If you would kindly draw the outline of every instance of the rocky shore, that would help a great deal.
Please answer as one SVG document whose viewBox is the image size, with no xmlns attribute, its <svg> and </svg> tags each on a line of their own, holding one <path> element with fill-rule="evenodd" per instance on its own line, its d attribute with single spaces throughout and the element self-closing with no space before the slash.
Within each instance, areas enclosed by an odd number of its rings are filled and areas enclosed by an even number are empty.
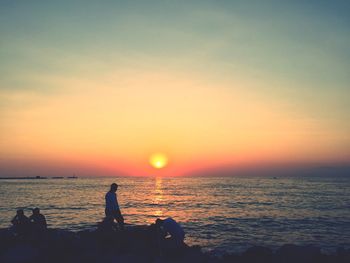
<svg viewBox="0 0 350 263">
<path fill-rule="evenodd" d="M 96 262 L 101 263 L 115 263 L 119 262 L 136 263 L 187 262 L 220 263 L 232 262 L 241 263 L 262 263 L 266 262 L 277 263 L 331 263 L 335 262 L 346 263 L 350 263 L 350 249 L 340 249 L 332 255 L 328 255 L 322 254 L 319 248 L 308 246 L 298 246 L 289 244 L 281 246 L 278 250 L 274 251 L 264 247 L 252 247 L 240 254 L 227 254 L 219 257 L 211 254 L 202 252 L 200 247 L 196 246 L 187 246 L 181 249 L 164 251 L 159 249 L 159 243 L 155 237 L 151 228 L 147 226 L 129 226 L 122 232 L 117 232 L 108 234 L 95 230 L 76 232 L 57 229 L 50 229 L 46 232 L 39 235 L 37 234 L 24 237 L 15 236 L 8 229 L 0 229 L 0 263 L 25 263 L 30 262 L 75 263 L 79 262 L 90 263 Z"/>
</svg>

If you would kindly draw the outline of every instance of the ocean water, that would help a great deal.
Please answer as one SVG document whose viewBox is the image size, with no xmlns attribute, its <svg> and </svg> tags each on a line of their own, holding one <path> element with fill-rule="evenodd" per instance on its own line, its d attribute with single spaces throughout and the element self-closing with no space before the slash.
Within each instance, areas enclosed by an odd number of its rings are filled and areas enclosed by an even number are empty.
<svg viewBox="0 0 350 263">
<path fill-rule="evenodd" d="M 350 248 L 350 177 L 295 177 L 274 178 L 270 177 L 193 177 L 161 178 L 80 178 L 76 179 L 0 180 L 0 227 L 7 227 L 17 208 L 24 208 L 27 215 L 31 215 L 30 208 L 39 207 L 47 218 L 49 226 L 68 229 L 76 231 L 92 227 L 104 217 L 104 196 L 112 182 L 117 182 L 120 186 L 118 190 L 118 200 L 127 224 L 150 224 L 158 217 L 174 217 L 185 229 L 187 243 L 200 245 L 206 250 L 211 250 L 216 254 L 224 251 L 239 252 L 253 245 L 265 246 L 275 249 L 283 244 L 289 243 L 320 246 L 324 252 L 332 252 L 339 247 Z"/>
</svg>

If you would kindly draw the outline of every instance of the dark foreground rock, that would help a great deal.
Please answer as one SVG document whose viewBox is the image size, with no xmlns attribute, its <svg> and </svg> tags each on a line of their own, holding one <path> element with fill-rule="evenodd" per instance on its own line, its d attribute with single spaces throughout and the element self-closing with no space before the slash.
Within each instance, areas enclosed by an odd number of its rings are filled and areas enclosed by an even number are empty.
<svg viewBox="0 0 350 263">
<path fill-rule="evenodd" d="M 123 232 L 107 233 L 102 233 L 98 231 L 91 231 L 73 232 L 56 229 L 50 229 L 45 233 L 22 237 L 15 236 L 6 229 L 0 229 L 0 263 L 29 263 L 33 262 L 38 263 L 44 262 L 61 263 L 76 263 L 80 262 L 89 263 L 125 263 L 146 263 L 150 262 L 158 263 L 169 262 L 173 263 L 180 262 L 226 263 L 230 262 L 235 263 L 314 263 L 350 263 L 350 250 L 340 249 L 333 255 L 326 255 L 321 253 L 320 249 L 314 247 L 308 246 L 284 245 L 274 252 L 268 248 L 258 246 L 250 248 L 243 253 L 239 254 L 227 254 L 221 257 L 217 257 L 209 254 L 203 253 L 198 246 L 186 247 L 174 250 L 161 250 L 154 232 L 150 227 L 144 226 L 127 227 Z"/>
</svg>

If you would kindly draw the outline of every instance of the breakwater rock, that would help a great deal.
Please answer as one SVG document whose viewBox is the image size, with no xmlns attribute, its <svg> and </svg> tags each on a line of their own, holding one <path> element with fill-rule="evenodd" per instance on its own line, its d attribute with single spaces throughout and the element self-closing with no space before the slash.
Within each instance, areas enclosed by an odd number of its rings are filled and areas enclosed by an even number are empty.
<svg viewBox="0 0 350 263">
<path fill-rule="evenodd" d="M 240 254 L 226 254 L 220 257 L 207 253 L 203 253 L 200 247 L 196 246 L 186 246 L 180 249 L 162 249 L 157 238 L 152 228 L 148 226 L 128 226 L 124 231 L 108 233 L 95 230 L 91 230 L 75 232 L 57 229 L 48 229 L 45 233 L 37 234 L 33 234 L 24 237 L 16 236 L 7 229 L 0 229 L 0 263 L 30 263 L 53 262 L 76 263 L 80 262 L 89 263 L 122 263 L 126 262 L 139 263 L 193 262 L 214 263 L 259 263 L 334 263 L 350 263 L 350 250 L 340 249 L 333 255 L 328 255 L 322 254 L 319 248 L 308 246 L 300 246 L 288 244 L 281 246 L 278 250 L 273 251 L 265 247 L 252 247 Z"/>
</svg>

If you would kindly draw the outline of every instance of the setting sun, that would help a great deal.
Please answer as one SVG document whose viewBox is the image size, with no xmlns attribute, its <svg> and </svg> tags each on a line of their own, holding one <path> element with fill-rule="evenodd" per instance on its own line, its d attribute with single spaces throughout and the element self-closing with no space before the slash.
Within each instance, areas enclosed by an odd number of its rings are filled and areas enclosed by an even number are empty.
<svg viewBox="0 0 350 263">
<path fill-rule="evenodd" d="M 159 169 L 163 168 L 167 165 L 168 161 L 168 160 L 167 156 L 161 153 L 156 153 L 151 155 L 149 161 L 151 165 L 155 168 Z"/>
</svg>

